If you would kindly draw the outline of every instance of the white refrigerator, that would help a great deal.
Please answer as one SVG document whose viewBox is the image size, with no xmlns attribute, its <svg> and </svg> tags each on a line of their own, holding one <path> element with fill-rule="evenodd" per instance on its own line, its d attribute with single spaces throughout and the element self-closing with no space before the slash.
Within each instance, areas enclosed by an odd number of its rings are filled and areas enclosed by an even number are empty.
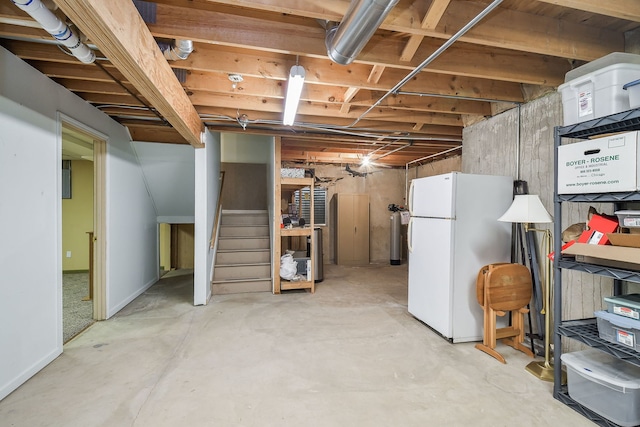
<svg viewBox="0 0 640 427">
<path fill-rule="evenodd" d="M 409 195 L 409 210 L 411 215 L 408 231 L 408 262 L 409 266 L 408 283 L 408 311 L 415 317 L 452 342 L 482 341 L 483 323 L 483 311 L 476 298 L 476 278 L 481 266 L 498 262 L 510 262 L 511 250 L 511 224 L 496 221 L 509 207 L 513 198 L 513 181 L 512 177 L 466 174 L 455 172 L 412 180 Z"/>
</svg>

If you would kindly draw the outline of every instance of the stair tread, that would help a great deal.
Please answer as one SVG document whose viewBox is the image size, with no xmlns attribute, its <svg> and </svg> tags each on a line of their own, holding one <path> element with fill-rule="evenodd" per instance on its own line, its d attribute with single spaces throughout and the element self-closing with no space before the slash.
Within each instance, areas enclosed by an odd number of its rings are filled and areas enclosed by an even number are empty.
<svg viewBox="0 0 640 427">
<path fill-rule="evenodd" d="M 270 249 L 266 248 L 256 248 L 254 249 L 223 249 L 216 251 L 219 253 L 229 253 L 248 252 L 270 252 Z"/>
<path fill-rule="evenodd" d="M 269 224 L 222 224 L 222 227 L 240 227 L 244 228 L 257 227 L 268 227 Z"/>
<path fill-rule="evenodd" d="M 230 267 L 230 266 L 234 267 L 245 266 L 243 267 L 252 266 L 258 266 L 271 265 L 271 262 L 253 262 L 249 263 L 241 263 L 225 264 L 227 263 L 220 264 L 216 264 L 216 267 Z"/>
<path fill-rule="evenodd" d="M 270 281 L 272 277 L 259 277 L 257 278 L 251 278 L 231 279 L 213 280 L 212 279 L 211 284 L 235 283 L 247 282 L 262 281 Z"/>
<path fill-rule="evenodd" d="M 270 237 L 267 235 L 263 236 L 219 236 L 219 239 L 225 239 L 229 240 L 234 239 L 266 239 Z"/>
</svg>

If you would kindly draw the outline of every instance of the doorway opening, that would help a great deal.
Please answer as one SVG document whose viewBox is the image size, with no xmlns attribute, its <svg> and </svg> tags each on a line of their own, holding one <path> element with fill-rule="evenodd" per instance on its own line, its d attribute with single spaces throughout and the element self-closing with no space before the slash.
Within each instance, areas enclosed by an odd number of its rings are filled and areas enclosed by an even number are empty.
<svg viewBox="0 0 640 427">
<path fill-rule="evenodd" d="M 158 226 L 159 269 L 160 267 L 159 277 L 161 278 L 156 285 L 156 290 L 166 287 L 172 288 L 171 294 L 177 297 L 184 298 L 185 302 L 193 299 L 194 250 L 194 223 L 159 223 Z M 176 288 L 181 288 L 181 292 L 176 292 Z"/>
<path fill-rule="evenodd" d="M 106 152 L 106 141 L 79 126 L 64 120 L 62 124 L 62 221 L 62 243 L 63 301 L 62 321 L 63 327 L 63 343 L 67 342 L 98 320 L 106 318 L 104 267 L 104 195 L 104 164 Z"/>
</svg>

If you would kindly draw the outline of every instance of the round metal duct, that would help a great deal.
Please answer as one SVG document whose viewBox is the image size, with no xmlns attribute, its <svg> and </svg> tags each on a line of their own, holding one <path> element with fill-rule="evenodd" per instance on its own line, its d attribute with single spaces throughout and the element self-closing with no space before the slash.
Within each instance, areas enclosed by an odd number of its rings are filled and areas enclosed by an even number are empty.
<svg viewBox="0 0 640 427">
<path fill-rule="evenodd" d="M 350 5 L 342 21 L 339 25 L 328 28 L 325 40 L 328 55 L 331 60 L 339 64 L 346 65 L 350 64 L 357 56 L 394 6 L 399 0 L 353 0 Z"/>
</svg>

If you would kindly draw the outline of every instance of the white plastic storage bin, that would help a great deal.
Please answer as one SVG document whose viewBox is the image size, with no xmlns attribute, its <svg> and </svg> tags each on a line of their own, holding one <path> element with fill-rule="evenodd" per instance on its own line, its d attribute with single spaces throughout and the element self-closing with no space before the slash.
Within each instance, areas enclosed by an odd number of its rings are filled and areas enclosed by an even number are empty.
<svg viewBox="0 0 640 427">
<path fill-rule="evenodd" d="M 640 107 L 640 79 L 628 83 L 623 86 L 623 89 L 628 91 L 629 103 L 631 109 Z"/>
<path fill-rule="evenodd" d="M 598 331 L 600 338 L 609 342 L 622 345 L 630 348 L 636 351 L 640 351 L 640 345 L 639 341 L 640 335 L 640 321 L 629 318 L 605 311 L 595 311 L 595 315 L 597 319 Z"/>
<path fill-rule="evenodd" d="M 628 91 L 623 89 L 624 85 L 632 81 L 637 80 L 640 75 L 640 55 L 624 53 L 613 53 L 590 62 L 567 73 L 565 77 L 565 83 L 559 86 L 558 90 L 562 96 L 564 125 L 569 125 L 631 109 L 630 105 Z"/>
<path fill-rule="evenodd" d="M 626 317 L 637 320 L 640 320 L 640 294 L 636 293 L 611 297 L 605 297 L 604 300 L 607 305 L 607 312 Z"/>
<path fill-rule="evenodd" d="M 596 349 L 589 349 L 582 351 L 562 354 L 561 359 L 567 367 L 568 391 L 572 399 L 596 413 L 621 426 L 635 426 L 640 424 L 640 367 L 636 366 Z"/>
<path fill-rule="evenodd" d="M 618 216 L 620 226 L 627 228 L 640 228 L 640 211 L 636 210 L 621 210 L 614 213 Z"/>
</svg>

